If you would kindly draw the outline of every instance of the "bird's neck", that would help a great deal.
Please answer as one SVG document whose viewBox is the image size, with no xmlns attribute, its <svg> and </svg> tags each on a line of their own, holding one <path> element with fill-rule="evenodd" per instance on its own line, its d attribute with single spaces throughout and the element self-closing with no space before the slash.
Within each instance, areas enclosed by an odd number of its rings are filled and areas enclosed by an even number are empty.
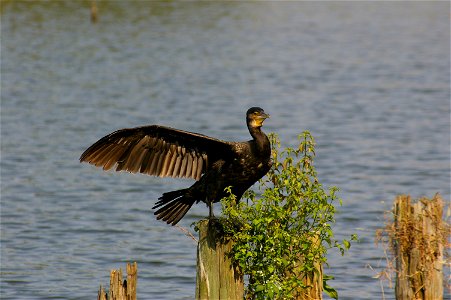
<svg viewBox="0 0 451 300">
<path fill-rule="evenodd" d="M 255 142 L 257 147 L 258 151 L 264 155 L 268 153 L 265 152 L 270 152 L 270 143 L 268 138 L 265 134 L 261 129 L 261 127 L 249 127 L 249 131 Z"/>
</svg>

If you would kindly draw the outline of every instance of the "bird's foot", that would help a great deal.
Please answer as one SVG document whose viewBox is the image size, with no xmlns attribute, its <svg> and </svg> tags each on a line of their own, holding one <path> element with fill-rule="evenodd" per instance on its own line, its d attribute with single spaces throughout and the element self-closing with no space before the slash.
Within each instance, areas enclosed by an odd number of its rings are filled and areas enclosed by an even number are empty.
<svg viewBox="0 0 451 300">
<path fill-rule="evenodd" d="M 219 222 L 219 218 L 218 218 L 213 214 L 209 214 L 209 217 L 208 215 L 207 220 L 210 222 L 208 223 L 212 223 Z"/>
<path fill-rule="evenodd" d="M 208 216 L 207 219 L 209 222 L 214 222 L 219 221 L 219 217 L 218 219 L 217 217 L 213 215 L 214 216 Z"/>
<path fill-rule="evenodd" d="M 208 219 L 211 220 L 209 219 L 213 219 L 215 218 L 213 210 L 213 203 L 209 203 L 208 205 L 209 209 L 209 214 Z"/>
<path fill-rule="evenodd" d="M 209 215 L 207 219 L 208 219 L 210 225 L 214 225 L 219 223 L 219 218 L 218 218 L 214 215 L 213 208 L 213 203 L 211 203 L 207 206 L 209 206 Z"/>
</svg>

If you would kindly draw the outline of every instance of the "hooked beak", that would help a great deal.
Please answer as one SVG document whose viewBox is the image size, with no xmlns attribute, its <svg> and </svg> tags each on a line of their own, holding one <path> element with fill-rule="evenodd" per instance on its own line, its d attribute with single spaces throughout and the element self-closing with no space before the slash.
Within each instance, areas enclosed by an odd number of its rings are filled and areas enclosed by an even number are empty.
<svg viewBox="0 0 451 300">
<path fill-rule="evenodd" d="M 260 118 L 264 120 L 271 117 L 270 116 L 270 115 L 266 113 L 263 112 L 259 117 Z"/>
</svg>

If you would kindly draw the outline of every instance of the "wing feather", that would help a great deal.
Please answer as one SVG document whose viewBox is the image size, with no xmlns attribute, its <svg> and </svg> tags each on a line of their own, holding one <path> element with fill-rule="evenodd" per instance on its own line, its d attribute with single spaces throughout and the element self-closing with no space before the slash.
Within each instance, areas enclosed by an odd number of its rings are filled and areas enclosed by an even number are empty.
<svg viewBox="0 0 451 300">
<path fill-rule="evenodd" d="M 192 168 L 190 177 L 192 178 L 196 178 L 197 176 L 197 168 L 198 164 L 197 159 L 198 161 L 197 155 L 194 154 L 196 153 L 192 153 L 193 160 L 192 164 Z"/>
<path fill-rule="evenodd" d="M 181 155 L 177 153 L 176 158 L 176 162 L 175 160 L 173 171 L 171 175 L 171 177 L 177 177 L 180 173 L 180 169 L 182 161 L 182 157 Z"/>
<path fill-rule="evenodd" d="M 148 144 L 150 137 L 146 136 L 140 140 L 136 145 L 132 145 L 130 148 L 131 150 L 127 160 L 124 161 L 124 169 L 129 171 L 130 172 L 135 173 L 139 170 L 142 160 L 143 156 L 146 154 L 147 150 L 145 147 L 146 144 Z"/>
<path fill-rule="evenodd" d="M 151 165 L 150 170 L 150 175 L 157 175 L 156 169 L 158 164 L 159 156 L 160 158 L 160 153 L 158 152 L 153 152 L 153 156 Z"/>
<path fill-rule="evenodd" d="M 203 167 L 203 158 L 202 156 L 198 158 L 197 163 L 197 171 L 195 175 L 196 180 L 199 180 L 200 179 Z"/>
<path fill-rule="evenodd" d="M 168 149 L 166 152 L 165 158 L 163 166 L 162 174 L 161 175 L 165 177 L 168 176 L 169 173 L 172 165 L 173 168 L 173 163 L 172 158 L 175 152 L 175 145 L 171 145 L 170 143 Z"/>
<path fill-rule="evenodd" d="M 191 153 L 187 153 L 187 165 L 185 175 L 185 177 L 189 178 L 191 175 L 191 173 L 193 165 L 193 156 L 192 158 Z"/>
<path fill-rule="evenodd" d="M 151 161 L 150 160 L 152 153 L 153 152 L 148 150 L 150 149 L 146 149 L 145 151 L 145 155 L 143 156 L 142 161 L 139 172 L 144 174 L 148 174 L 148 171 L 147 171 L 150 166 Z"/>
<path fill-rule="evenodd" d="M 175 150 L 175 146 L 174 145 L 174 149 L 171 151 L 170 156 L 171 157 L 169 162 L 167 171 L 165 175 L 167 177 L 172 177 L 173 171 L 174 170 L 177 157 L 177 154 Z"/>
<path fill-rule="evenodd" d="M 165 153 L 161 151 L 159 151 L 158 154 L 159 154 L 159 158 L 157 162 L 155 173 L 157 176 L 164 177 L 161 175 L 162 167 L 162 166 L 164 162 L 165 157 Z"/>
<path fill-rule="evenodd" d="M 214 161 L 221 158 L 225 159 L 228 155 L 233 155 L 233 148 L 232 143 L 227 142 L 196 133 L 156 125 L 146 126 L 118 130 L 100 139 L 86 150 L 80 157 L 80 161 L 89 163 L 107 170 L 114 168 L 118 171 L 126 171 L 164 177 L 186 177 L 198 180 L 209 168 L 209 161 Z"/>
<path fill-rule="evenodd" d="M 104 164 L 103 169 L 105 170 L 109 170 L 114 167 L 120 157 L 122 156 L 126 149 L 125 147 L 121 147 L 117 145 L 110 151 L 110 155 L 108 155 L 108 159 L 106 163 Z"/>
<path fill-rule="evenodd" d="M 111 145 L 107 147 L 106 147 L 103 149 L 98 149 L 94 154 L 94 160 L 98 161 L 97 162 L 95 165 L 98 167 L 102 166 L 107 162 L 111 152 L 114 150 L 115 146 L 116 145 Z"/>
<path fill-rule="evenodd" d="M 180 168 L 179 175 L 181 177 L 185 177 L 186 170 L 188 163 L 188 156 L 184 155 L 182 159 L 182 164 Z"/>
</svg>

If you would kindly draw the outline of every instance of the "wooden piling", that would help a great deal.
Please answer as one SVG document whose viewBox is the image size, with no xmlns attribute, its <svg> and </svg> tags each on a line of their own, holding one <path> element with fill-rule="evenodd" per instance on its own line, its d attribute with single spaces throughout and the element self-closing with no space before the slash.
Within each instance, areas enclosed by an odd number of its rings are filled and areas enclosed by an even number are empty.
<svg viewBox="0 0 451 300">
<path fill-rule="evenodd" d="M 196 290 L 196 300 L 217 299 L 227 299 L 231 300 L 238 299 L 243 299 L 244 293 L 244 285 L 243 276 L 238 268 L 233 265 L 231 260 L 227 255 L 231 249 L 232 245 L 232 240 L 224 238 L 216 222 L 207 220 L 203 220 L 198 223 L 199 233 L 199 241 L 197 251 L 197 267 Z"/>
<path fill-rule="evenodd" d="M 300 300 L 309 300 L 313 299 L 318 300 L 324 299 L 322 298 L 323 288 L 323 270 L 322 266 L 320 262 L 315 262 L 315 269 L 311 271 L 308 275 L 303 278 L 304 283 L 308 288 L 298 291 L 295 295 L 295 299 Z"/>
<path fill-rule="evenodd" d="M 304 287 L 297 287 L 293 292 L 292 299 L 299 300 L 321 300 L 323 291 L 323 270 L 321 262 L 319 259 L 315 262 L 312 270 L 308 272 L 302 271 L 301 267 L 304 262 L 304 258 L 299 256 L 299 261 L 296 263 L 292 273 L 290 272 L 286 272 L 285 276 L 294 276 L 302 280 Z M 312 247 L 317 247 L 321 241 L 319 237 L 315 237 L 311 239 L 312 241 Z"/>
<path fill-rule="evenodd" d="M 98 9 L 97 5 L 96 0 L 92 0 L 91 3 L 91 8 L 90 12 L 91 20 L 92 23 L 96 23 L 98 20 Z"/>
<path fill-rule="evenodd" d="M 136 300 L 137 298 L 136 294 L 137 282 L 137 264 L 135 261 L 133 264 L 127 263 L 126 269 L 127 275 L 127 279 L 122 282 L 122 269 L 114 270 L 110 271 L 110 287 L 108 293 L 101 285 L 99 290 L 97 300 Z"/>
<path fill-rule="evenodd" d="M 443 207 L 443 200 L 437 193 L 432 200 L 423 198 L 412 205 L 410 196 L 406 195 L 398 196 L 395 201 L 394 208 L 394 222 L 389 233 L 391 246 L 395 256 L 396 266 L 396 282 L 395 291 L 396 299 L 435 300 L 443 299 L 443 279 L 444 243 L 446 239 L 446 234 L 445 223 L 442 219 Z"/>
</svg>

